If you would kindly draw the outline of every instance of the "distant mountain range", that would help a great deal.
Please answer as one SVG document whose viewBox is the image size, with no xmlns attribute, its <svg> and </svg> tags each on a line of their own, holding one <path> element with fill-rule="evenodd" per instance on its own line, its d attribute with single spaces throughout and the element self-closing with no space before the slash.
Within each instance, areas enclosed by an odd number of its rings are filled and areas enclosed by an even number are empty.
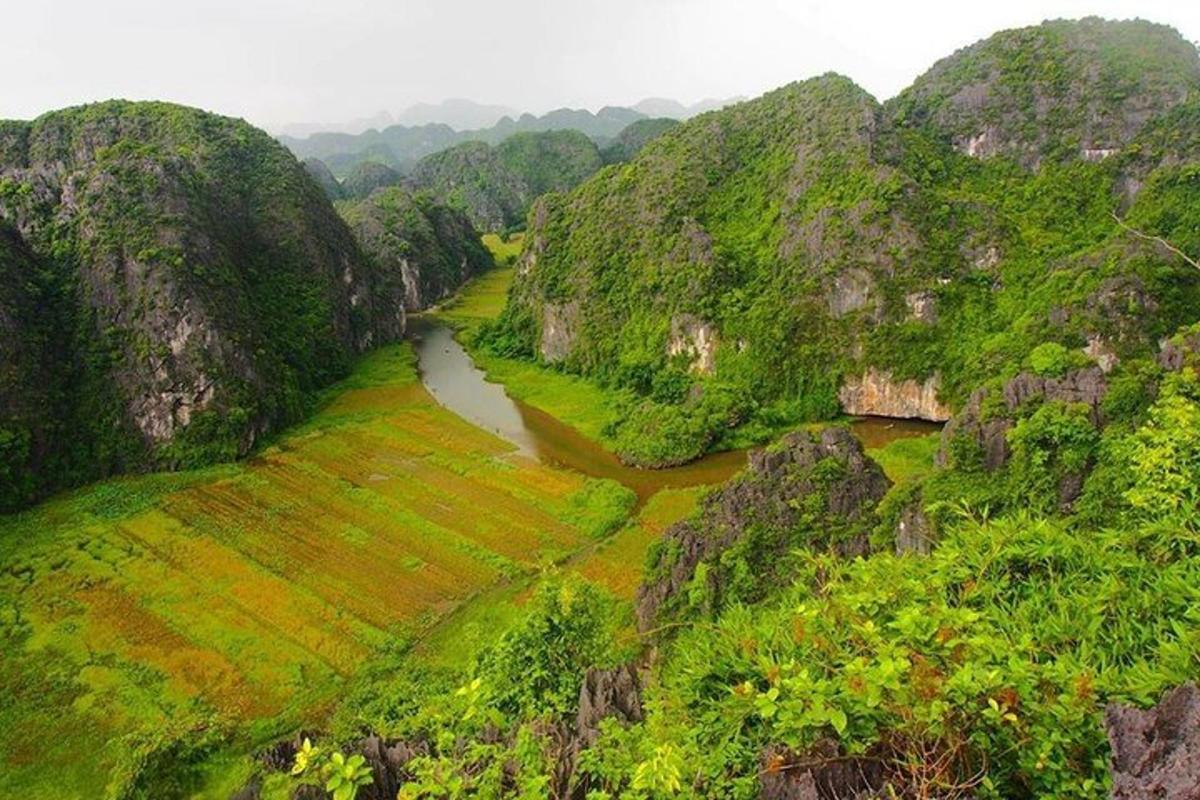
<svg viewBox="0 0 1200 800">
<path fill-rule="evenodd" d="M 393 117 L 385 113 L 370 119 L 384 122 L 383 126 L 361 127 L 362 120 L 343 126 L 329 126 L 317 132 L 312 125 L 290 125 L 278 139 L 301 159 L 318 158 L 325 162 L 336 176 L 345 177 L 359 164 L 368 161 L 384 164 L 401 172 L 407 172 L 423 157 L 467 141 L 480 141 L 495 145 L 516 133 L 573 130 L 582 132 L 603 148 L 631 123 L 647 118 L 667 118 L 681 120 L 736 102 L 741 98 L 722 100 L 706 99 L 690 106 L 666 98 L 648 98 L 631 107 L 607 106 L 595 112 L 584 109 L 560 108 L 539 116 L 528 113 L 519 114 L 503 106 L 478 104 L 468 100 L 454 99 L 435 104 L 417 104 Z"/>
<path fill-rule="evenodd" d="M 634 105 L 633 109 L 647 117 L 656 118 L 668 118 L 682 121 L 706 112 L 719 109 L 725 106 L 740 102 L 746 98 L 742 96 L 723 99 L 707 98 L 689 106 L 684 105 L 676 100 L 667 98 L 646 98 Z"/>
</svg>

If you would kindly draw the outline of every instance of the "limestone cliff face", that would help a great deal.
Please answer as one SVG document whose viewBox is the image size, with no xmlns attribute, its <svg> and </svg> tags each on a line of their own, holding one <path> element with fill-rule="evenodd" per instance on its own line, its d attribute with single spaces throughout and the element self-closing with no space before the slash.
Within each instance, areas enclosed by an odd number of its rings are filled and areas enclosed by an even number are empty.
<svg viewBox="0 0 1200 800">
<path fill-rule="evenodd" d="M 579 304 L 574 302 L 560 304 L 548 303 L 544 304 L 539 347 L 539 354 L 543 360 L 549 363 L 561 362 L 569 356 L 576 340 L 579 321 Z"/>
<path fill-rule="evenodd" d="M 22 348 L 38 348 L 45 380 L 29 374 L 5 375 L 0 398 L 34 396 L 48 386 L 52 397 L 30 418 L 11 399 L 0 403 L 0 438 L 41 442 L 7 454 L 5 468 L 37 483 L 32 494 L 114 472 L 203 462 L 246 453 L 261 435 L 302 415 L 304 394 L 342 376 L 355 353 L 402 336 L 405 316 L 322 193 L 298 162 L 270 137 L 242 122 L 168 104 L 111 102 L 51 113 L 31 123 L 0 122 L 0 223 L 11 243 L 0 252 L 0 271 L 19 274 L 45 326 L 9 321 Z M 40 266 L 34 271 L 20 266 L 30 258 Z M 60 420 L 48 427 L 42 416 Z"/>
<path fill-rule="evenodd" d="M 712 375 L 715 369 L 717 348 L 719 343 L 719 336 L 715 326 L 692 315 L 686 314 L 672 318 L 667 352 L 670 357 L 683 356 L 688 360 L 689 369 L 696 374 L 704 376 Z"/>
<path fill-rule="evenodd" d="M 940 378 L 935 374 L 921 381 L 911 379 L 893 380 L 892 373 L 871 367 L 860 376 L 846 379 L 839 391 L 839 399 L 846 414 L 865 416 L 879 416 L 920 419 L 943 422 L 951 418 L 953 411 L 939 400 Z"/>
</svg>

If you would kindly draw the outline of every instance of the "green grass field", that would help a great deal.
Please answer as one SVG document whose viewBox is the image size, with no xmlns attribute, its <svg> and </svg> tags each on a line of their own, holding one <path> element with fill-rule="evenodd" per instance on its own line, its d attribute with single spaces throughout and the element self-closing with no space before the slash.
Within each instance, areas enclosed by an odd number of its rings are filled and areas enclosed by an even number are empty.
<svg viewBox="0 0 1200 800">
<path fill-rule="evenodd" d="M 524 233 L 513 233 L 506 239 L 495 233 L 489 233 L 482 236 L 482 242 L 492 255 L 496 264 L 500 266 L 513 266 L 519 257 L 523 246 Z"/>
<path fill-rule="evenodd" d="M 619 527 L 628 507 L 612 501 L 615 493 L 585 478 L 514 455 L 511 446 L 440 408 L 418 383 L 409 346 L 384 348 L 365 359 L 314 418 L 247 462 L 200 471 L 109 480 L 0 520 L 0 617 L 4 640 L 0 674 L 0 796 L 32 798 L 93 797 L 143 751 L 200 728 L 236 730 L 255 740 L 323 717 L 342 683 L 379 649 L 420 634 L 476 596 L 592 545 L 596 532 Z"/>
</svg>

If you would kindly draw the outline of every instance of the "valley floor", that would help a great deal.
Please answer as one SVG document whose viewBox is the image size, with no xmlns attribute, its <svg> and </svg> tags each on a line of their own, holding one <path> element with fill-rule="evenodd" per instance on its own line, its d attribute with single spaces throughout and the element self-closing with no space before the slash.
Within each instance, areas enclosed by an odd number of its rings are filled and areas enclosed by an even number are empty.
<svg viewBox="0 0 1200 800">
<path fill-rule="evenodd" d="M 419 634 L 481 592 L 575 553 L 624 519 L 623 490 L 514 455 L 509 445 L 439 407 L 419 384 L 410 347 L 403 345 L 372 353 L 314 418 L 247 463 L 186 473 L 116 479 L 62 497 L 0 521 L 0 604 L 5 642 L 0 668 L 0 797 L 88 797 L 157 746 L 198 728 L 234 725 L 255 740 L 321 718 L 341 684 L 375 653 Z"/>
<path fill-rule="evenodd" d="M 118 785 L 151 753 L 206 746 L 201 730 L 234 737 L 242 754 L 303 726 L 321 727 L 367 664 L 393 664 L 399 651 L 434 666 L 463 668 L 516 617 L 538 575 L 551 564 L 604 586 L 621 600 L 633 600 L 648 548 L 670 524 L 692 513 L 705 488 L 665 489 L 650 497 L 631 520 L 634 493 L 621 485 L 539 463 L 438 405 L 421 384 L 410 344 L 379 349 L 363 360 L 314 417 L 247 462 L 195 471 L 114 479 L 56 498 L 30 511 L 0 519 L 0 633 L 0 796 L 42 798 L 94 797 L 97 787 Z M 600 418 L 611 398 L 595 384 L 531 364 L 475 354 L 481 365 L 512 394 L 603 443 Z M 499 269 L 482 276 L 437 315 L 466 331 L 500 312 L 513 270 Z M 251 770 L 250 760 L 220 746 L 201 757 L 213 782 L 198 796 L 225 798 Z M 932 464 L 933 437 L 897 442 L 876 454 L 895 480 L 917 475 Z"/>
</svg>

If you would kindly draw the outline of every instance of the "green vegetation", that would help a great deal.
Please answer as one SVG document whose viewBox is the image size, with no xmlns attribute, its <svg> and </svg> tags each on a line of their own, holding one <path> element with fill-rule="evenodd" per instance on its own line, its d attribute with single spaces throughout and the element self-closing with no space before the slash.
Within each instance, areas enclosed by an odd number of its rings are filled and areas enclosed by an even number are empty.
<svg viewBox="0 0 1200 800">
<path fill-rule="evenodd" d="M 501 321 L 483 331 L 481 345 L 497 355 L 540 361 L 635 395 L 609 434 L 625 458 L 642 463 L 674 463 L 727 444 L 732 431 L 769 433 L 786 424 L 838 414 L 838 386 L 869 368 L 890 371 L 894 380 L 940 378 L 941 401 L 959 409 L 975 387 L 991 376 L 1010 378 L 1024 367 L 1061 371 L 1089 358 L 1082 351 L 1090 342 L 1122 359 L 1150 357 L 1160 338 L 1188 321 L 1200 296 L 1200 273 L 1162 248 L 1133 236 L 1111 217 L 1117 207 L 1136 228 L 1195 251 L 1194 168 L 1176 162 L 1195 157 L 1192 105 L 1177 105 L 1200 91 L 1200 57 L 1177 34 L 1158 25 L 1084 21 L 1006 33 L 944 61 L 899 98 L 882 107 L 846 78 L 827 74 L 673 127 L 649 143 L 630 163 L 604 169 L 570 194 L 545 196 L 530 215 L 524 269 Z M 1068 124 L 1055 115 L 1031 117 L 1032 129 L 973 159 L 959 133 L 1009 135 L 1010 110 L 1053 108 L 1079 122 Z M 1065 72 L 1027 87 L 1031 62 Z M 1045 80 L 1054 87 L 1054 103 L 1038 103 Z M 1159 109 L 1162 116 L 1142 127 L 1146 105 Z M 981 109 L 951 99 L 986 96 Z"/>
<path fill-rule="evenodd" d="M 1130 461 L 1129 486 L 1114 492 L 1098 471 L 1092 478 L 1118 511 L 1105 526 L 1093 527 L 1081 516 L 1051 519 L 1024 510 L 989 519 L 982 509 L 959 505 L 931 556 L 895 555 L 887 548 L 858 560 L 800 547 L 782 583 L 755 586 L 758 602 L 688 603 L 660 633 L 654 666 L 643 675 L 644 722 L 601 721 L 598 738 L 575 757 L 573 779 L 598 797 L 759 797 L 763 775 L 803 768 L 805 752 L 831 739 L 840 743 L 844 759 L 877 762 L 893 792 L 1002 798 L 1037 796 L 1092 798 L 1108 792 L 1108 752 L 1101 719 L 1107 702 L 1153 704 L 1166 689 L 1193 678 L 1200 663 L 1200 551 L 1197 537 L 1200 509 L 1188 487 L 1200 481 L 1200 444 L 1192 424 L 1200 413 L 1200 381 L 1190 368 L 1164 381 L 1159 399 L 1135 423 L 1106 429 L 1106 448 Z M 572 719 L 586 668 L 616 664 L 636 654 L 637 643 L 626 634 L 628 608 L 587 584 L 552 576 L 508 629 L 471 662 L 427 671 L 410 661 L 346 703 L 338 719 L 356 721 L 331 740 L 368 728 L 402 740 L 431 742 L 431 751 L 408 763 L 411 776 L 400 797 L 441 797 L 450 786 L 470 796 L 547 794 L 563 752 L 550 730 Z M 750 538 L 744 558 L 771 552 L 770 530 Z M 703 593 L 712 574 L 698 572 L 688 597 Z M 904 448 L 928 451 L 927 440 L 911 439 Z"/>
<path fill-rule="evenodd" d="M 0 762 L 0 795 L 36 798 L 95 796 L 96 787 L 109 786 L 108 797 L 134 797 L 154 786 L 159 798 L 202 781 L 212 759 L 221 760 L 230 740 L 249 746 L 323 719 L 330 703 L 363 665 L 403 647 L 459 605 L 502 582 L 536 574 L 543 566 L 586 548 L 622 524 L 632 502 L 628 490 L 511 457 L 511 447 L 438 407 L 417 382 L 412 353 L 406 346 L 381 349 L 362 361 L 349 379 L 330 391 L 320 413 L 245 464 L 104 482 L 0 521 L 0 624 Z"/>
<path fill-rule="evenodd" d="M 595 113 L 585 110 L 559 109 L 538 117 L 525 114 L 516 119 L 505 118 L 490 128 L 479 130 L 456 130 L 440 123 L 414 126 L 396 125 L 355 135 L 336 133 L 318 133 L 303 139 L 283 135 L 280 140 L 301 159 L 317 158 L 328 164 L 337 175 L 344 176 L 364 162 L 377 162 L 405 174 L 422 158 L 467 142 L 479 142 L 496 145 L 517 134 L 562 131 L 577 132 L 600 144 L 612 140 L 631 125 L 645 118 L 644 114 L 629 108 L 606 107 Z"/>
<path fill-rule="evenodd" d="M 524 238 L 523 233 L 513 233 L 506 238 L 494 233 L 487 233 L 482 238 L 483 244 L 492 255 L 496 264 L 505 267 L 514 267 L 522 251 Z M 498 316 L 502 307 L 497 307 L 491 317 Z M 507 282 L 503 289 L 507 291 Z"/>
<path fill-rule="evenodd" d="M 367 198 L 377 189 L 398 185 L 403 178 L 399 173 L 387 166 L 373 161 L 367 161 L 358 165 L 345 176 L 341 183 L 342 192 L 349 198 L 361 200 Z"/>
<path fill-rule="evenodd" d="M 624 393 L 610 391 L 585 378 L 560 372 L 529 361 L 496 355 L 493 350 L 475 346 L 476 337 L 484 326 L 497 318 L 503 309 L 516 271 L 511 268 L 498 268 L 469 282 L 455 298 L 438 309 L 437 316 L 458 330 L 476 365 L 486 373 L 488 380 L 502 384 L 510 396 L 541 410 L 574 428 L 591 440 L 612 448 L 615 444 L 608 434 L 616 407 L 620 405 Z M 499 237 L 491 235 L 485 237 L 498 263 L 513 250 L 503 250 Z"/>
<path fill-rule="evenodd" d="M 677 120 L 669 118 L 655 118 L 636 121 L 621 131 L 616 138 L 602 148 L 602 159 L 606 165 L 627 162 L 637 155 L 647 143 L 679 124 Z"/>
<path fill-rule="evenodd" d="M 662 131 L 633 156 L 562 192 L 586 170 L 571 136 L 525 137 L 508 146 L 467 145 L 426 165 L 452 199 L 498 220 L 541 190 L 524 237 L 476 236 L 462 212 L 394 187 L 341 210 L 371 254 L 350 264 L 368 285 L 343 318 L 323 291 L 356 284 L 337 267 L 331 288 L 288 259 L 276 270 L 254 252 L 218 235 L 231 260 L 183 258 L 177 238 L 129 229 L 167 208 L 207 206 L 213 175 L 230 178 L 257 135 L 227 121 L 159 107 L 69 112 L 62 123 L 0 124 L 0 164 L 68 157 L 120 118 L 121 134 L 96 149 L 104 180 L 77 185 L 90 228 L 64 226 L 25 173 L 0 184 L 0 320 L 24 335 L 0 340 L 0 474 L 20 497 L 56 454 L 35 422 L 67 389 L 96 420 L 121 388 L 110 365 L 167 356 L 145 328 L 88 324 L 78 376 L 44 368 L 59 335 L 82 336 L 75 277 L 84 265 L 137 266 L 213 291 L 163 295 L 259 316 L 280 329 L 247 334 L 291 383 L 264 402 L 320 412 L 243 463 L 104 481 L 0 521 L 0 794 L 25 797 L 222 798 L 253 785 L 264 800 L 283 800 L 299 789 L 351 800 L 387 786 L 401 798 L 761 798 L 773 782 L 866 781 L 879 797 L 996 799 L 1105 797 L 1112 785 L 1104 709 L 1113 702 L 1145 707 L 1200 672 L 1200 278 L 1189 259 L 1200 250 L 1200 56 L 1171 30 L 1145 23 L 1084 20 L 1003 33 L 946 59 L 885 107 L 843 77 L 826 75 Z M 498 262 L 437 310 L 507 391 L 638 462 L 663 465 L 838 414 L 845 378 L 890 373 L 892 381 L 933 379 L 955 415 L 941 434 L 900 439 L 866 452 L 846 430 L 812 425 L 751 456 L 748 469 L 724 487 L 645 493 L 536 462 L 443 409 L 420 387 L 410 347 L 380 347 L 335 388 L 322 390 L 367 338 L 388 339 L 379 317 L 413 265 L 449 285 L 462 258 Z M 243 405 L 203 410 L 162 451 L 176 468 L 231 455 L 264 412 L 247 377 Z M 285 235 L 289 247 L 347 240 L 349 233 L 336 219 L 314 239 Z M 289 158 L 285 172 L 307 199 L 320 191 Z M 125 440 L 81 436 L 117 464 Z M 205 371 L 253 352 L 215 346 Z M 243 186 L 236 199 L 277 213 L 272 198 Z M 172 216 L 154 230 L 196 233 Z"/>
<path fill-rule="evenodd" d="M 394 298 L 393 303 L 410 311 L 419 311 L 448 296 L 470 278 L 491 268 L 493 261 L 470 222 L 462 212 L 440 204 L 424 194 L 414 194 L 403 188 L 393 186 L 374 190 L 365 200 L 337 202 L 336 208 L 379 274 L 386 277 L 384 291 Z"/>
<path fill-rule="evenodd" d="M 169 104 L 114 101 L 54 112 L 31 122 L 0 122 L 0 241 L 0 283 L 7 287 L 0 303 L 21 309 L 4 336 L 5 371 L 0 380 L 0 473 L 17 477 L 0 485 L 0 508 L 16 508 L 52 490 L 111 474 L 147 468 L 191 467 L 244 454 L 267 434 L 308 414 L 314 393 L 347 373 L 353 357 L 368 345 L 399 338 L 398 310 L 381 290 L 385 278 L 368 265 L 319 188 L 283 147 L 244 122 Z"/>
<path fill-rule="evenodd" d="M 411 178 L 414 185 L 446 204 L 464 211 L 481 231 L 497 232 L 520 226 L 534 199 L 544 193 L 566 191 L 577 185 L 601 167 L 602 161 L 596 145 L 581 132 L 565 130 L 539 133 L 517 133 L 493 147 L 481 142 L 468 142 L 428 156 L 420 161 L 413 170 Z"/>
</svg>

